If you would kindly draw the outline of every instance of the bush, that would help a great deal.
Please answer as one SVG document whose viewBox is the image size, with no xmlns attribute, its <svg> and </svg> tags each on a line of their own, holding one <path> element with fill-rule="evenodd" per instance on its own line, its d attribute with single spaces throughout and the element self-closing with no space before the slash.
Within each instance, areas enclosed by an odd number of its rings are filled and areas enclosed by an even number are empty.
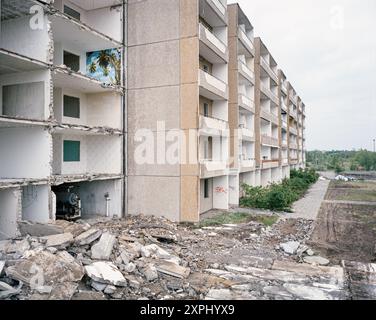
<svg viewBox="0 0 376 320">
<path fill-rule="evenodd" d="M 240 201 L 241 206 L 255 208 L 274 210 L 278 211 L 289 210 L 294 202 L 300 199 L 307 191 L 312 184 L 318 181 L 319 175 L 312 169 L 301 170 L 291 170 L 290 179 L 283 180 L 281 184 L 273 184 L 267 187 L 254 187 L 246 185 L 242 185 L 245 195 Z"/>
</svg>

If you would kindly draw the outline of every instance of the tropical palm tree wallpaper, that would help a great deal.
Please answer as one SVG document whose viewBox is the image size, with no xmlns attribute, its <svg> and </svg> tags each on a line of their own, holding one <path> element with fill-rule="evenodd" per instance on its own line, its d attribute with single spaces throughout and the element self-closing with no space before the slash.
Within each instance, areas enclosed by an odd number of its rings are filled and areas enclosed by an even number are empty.
<svg viewBox="0 0 376 320">
<path fill-rule="evenodd" d="M 96 79 L 104 83 L 119 85 L 121 84 L 121 51 L 118 49 L 108 49 L 99 51 L 87 53 L 87 74 L 91 77 Z"/>
</svg>

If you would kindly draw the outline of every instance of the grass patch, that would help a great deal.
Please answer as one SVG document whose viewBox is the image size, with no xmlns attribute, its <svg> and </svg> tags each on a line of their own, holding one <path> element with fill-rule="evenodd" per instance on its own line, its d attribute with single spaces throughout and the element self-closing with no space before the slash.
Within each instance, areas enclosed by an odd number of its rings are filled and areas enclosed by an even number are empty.
<svg viewBox="0 0 376 320">
<path fill-rule="evenodd" d="M 347 191 L 347 192 L 338 196 L 337 199 L 341 201 L 359 201 L 372 202 L 376 202 L 376 191 L 364 190 L 350 190 L 352 191 Z"/>
<path fill-rule="evenodd" d="M 271 226 L 278 221 L 278 217 L 276 216 L 251 215 L 247 213 L 235 212 L 237 213 L 223 213 L 213 217 L 205 219 L 201 221 L 199 227 L 202 228 L 202 227 L 219 226 L 225 224 L 237 224 L 246 223 L 252 221 L 262 223 L 266 226 Z"/>
</svg>

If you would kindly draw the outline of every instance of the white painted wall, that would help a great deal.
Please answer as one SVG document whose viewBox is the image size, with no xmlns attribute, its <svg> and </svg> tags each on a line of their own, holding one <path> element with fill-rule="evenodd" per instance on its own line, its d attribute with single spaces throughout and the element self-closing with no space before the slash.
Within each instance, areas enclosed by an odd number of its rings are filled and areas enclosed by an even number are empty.
<svg viewBox="0 0 376 320">
<path fill-rule="evenodd" d="M 17 224 L 19 209 L 20 191 L 17 189 L 10 189 L 6 190 L 1 190 L 0 193 L 0 240 L 8 239 L 17 236 Z"/>
<path fill-rule="evenodd" d="M 110 180 L 106 181 L 100 181 L 84 182 L 76 185 L 80 187 L 76 190 L 81 199 L 82 207 L 82 213 L 85 218 L 95 215 L 100 216 L 106 216 L 106 205 L 105 194 L 108 193 L 110 197 L 111 201 L 109 201 L 109 216 L 112 217 L 116 216 L 120 217 L 122 205 L 121 198 L 122 193 L 121 180 Z"/>
<path fill-rule="evenodd" d="M 271 182 L 272 180 L 271 169 L 263 169 L 265 170 L 261 170 L 261 184 L 263 187 L 268 186 Z"/>
<path fill-rule="evenodd" d="M 50 41 L 47 28 L 47 18 L 45 18 L 45 26 L 41 31 L 40 29 L 34 30 L 30 27 L 30 16 L 24 17 L 1 22 L 1 47 L 14 52 L 39 60 L 44 62 L 48 62 L 49 56 L 49 51 L 48 49 Z"/>
<path fill-rule="evenodd" d="M 51 102 L 50 85 L 51 73 L 48 69 L 28 72 L 0 75 L 0 114 L 3 114 L 3 86 L 22 84 L 34 84 L 32 87 L 27 90 L 24 87 L 17 92 L 18 95 L 13 97 L 14 108 L 18 116 L 26 118 L 41 120 L 49 118 L 50 114 L 49 106 Z M 38 89 L 35 84 L 41 82 L 43 83 L 43 87 Z"/>
<path fill-rule="evenodd" d="M 239 176 L 240 175 L 230 175 L 229 178 L 229 204 L 232 206 L 239 206 L 240 189 Z"/>
<path fill-rule="evenodd" d="M 217 177 L 213 178 L 213 206 L 215 209 L 219 209 L 228 210 L 229 208 L 229 177 L 227 176 L 220 176 L 222 177 Z"/>
<path fill-rule="evenodd" d="M 121 159 L 121 152 L 122 140 L 120 136 L 80 135 L 55 134 L 53 137 L 54 155 L 53 164 L 53 173 L 59 175 L 82 174 L 121 174 L 122 170 Z M 65 140 L 80 141 L 80 162 L 63 162 L 63 141 Z"/>
<path fill-rule="evenodd" d="M 80 57 L 80 67 L 79 72 L 86 74 L 86 53 L 75 46 L 69 43 L 63 43 L 54 41 L 54 64 L 59 66 L 64 64 L 64 51 L 71 53 Z"/>
<path fill-rule="evenodd" d="M 47 130 L 40 128 L 32 128 L 15 127 L 11 128 L 0 128 L 0 178 L 31 178 L 40 179 L 47 178 L 50 174 L 50 163 L 51 137 Z"/>
<path fill-rule="evenodd" d="M 208 179 L 209 187 L 209 197 L 207 198 L 205 198 L 205 181 L 206 180 L 202 179 L 200 181 L 200 212 L 201 214 L 213 209 L 213 179 Z"/>
<path fill-rule="evenodd" d="M 49 188 L 46 184 L 41 186 L 27 186 L 22 188 L 22 220 L 41 223 L 47 223 L 49 220 Z"/>
</svg>

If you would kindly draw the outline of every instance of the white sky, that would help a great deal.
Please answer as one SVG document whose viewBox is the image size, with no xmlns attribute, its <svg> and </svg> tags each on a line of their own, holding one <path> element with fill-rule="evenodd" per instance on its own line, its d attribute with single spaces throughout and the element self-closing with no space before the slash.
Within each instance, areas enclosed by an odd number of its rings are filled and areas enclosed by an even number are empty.
<svg viewBox="0 0 376 320">
<path fill-rule="evenodd" d="M 284 72 L 305 103 L 307 116 L 307 150 L 318 149 L 322 150 L 364 148 L 372 150 L 372 141 L 376 136 L 376 0 L 287 0 L 283 1 L 273 0 L 244 0 L 232 1 L 228 3 L 238 2 L 255 28 L 255 35 L 261 37 Z"/>
</svg>

